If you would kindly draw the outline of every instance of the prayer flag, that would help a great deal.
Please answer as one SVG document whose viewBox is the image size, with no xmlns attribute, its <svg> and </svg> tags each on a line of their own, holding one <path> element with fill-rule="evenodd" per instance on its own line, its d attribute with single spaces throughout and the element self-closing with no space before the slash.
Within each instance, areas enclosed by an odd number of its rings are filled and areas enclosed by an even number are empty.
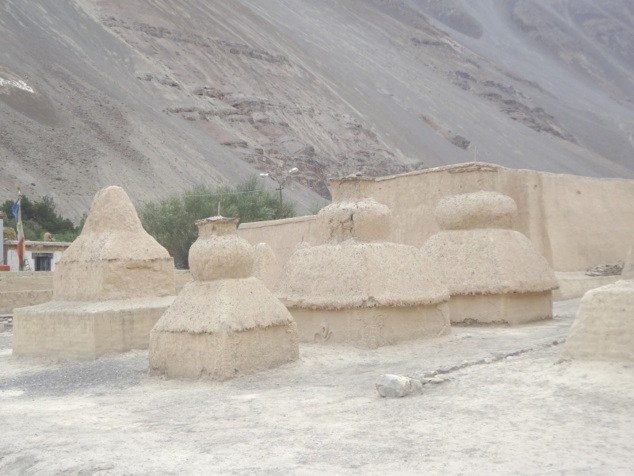
<svg viewBox="0 0 634 476">
<path fill-rule="evenodd" d="M 21 201 L 22 195 L 19 190 L 17 199 L 12 208 L 12 213 L 17 220 L 16 224 L 17 240 L 18 242 L 17 247 L 17 251 L 19 262 L 19 269 L 22 270 L 24 266 L 25 240 L 24 232 L 23 227 L 21 209 Z"/>
<path fill-rule="evenodd" d="M 18 219 L 19 211 L 20 204 L 21 194 L 19 194 L 18 198 L 14 204 L 13 205 L 11 210 L 12 214 L 16 220 Z"/>
</svg>

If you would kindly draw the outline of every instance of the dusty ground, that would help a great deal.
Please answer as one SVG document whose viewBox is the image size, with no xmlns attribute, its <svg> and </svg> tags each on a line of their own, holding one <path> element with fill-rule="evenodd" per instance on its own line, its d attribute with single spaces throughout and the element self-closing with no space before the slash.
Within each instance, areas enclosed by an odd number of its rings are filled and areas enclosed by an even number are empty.
<svg viewBox="0 0 634 476">
<path fill-rule="evenodd" d="M 66 474 L 81 475 L 162 474 L 600 474 L 634 474 L 634 365 L 559 361 L 562 347 L 552 343 L 565 336 L 579 301 L 556 303 L 556 318 L 548 322 L 514 328 L 455 328 L 452 336 L 434 341 L 408 343 L 372 351 L 303 344 L 300 362 L 269 372 L 222 383 L 169 381 L 147 377 L 147 352 L 133 352 L 86 363 L 45 364 L 12 360 L 10 331 L 0 335 L 0 475 Z M 421 372 L 529 348 L 534 350 L 488 364 L 475 365 L 447 374 L 451 380 L 404 399 L 380 399 L 373 386 L 377 376 L 388 372 L 415 376 Z"/>
</svg>

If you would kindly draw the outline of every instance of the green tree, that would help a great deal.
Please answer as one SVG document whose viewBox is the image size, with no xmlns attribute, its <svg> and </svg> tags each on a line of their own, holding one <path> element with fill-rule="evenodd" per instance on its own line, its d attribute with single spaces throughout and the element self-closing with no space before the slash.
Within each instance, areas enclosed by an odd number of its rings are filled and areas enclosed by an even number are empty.
<svg viewBox="0 0 634 476">
<path fill-rule="evenodd" d="M 31 240 L 42 240 L 44 232 L 49 232 L 56 236 L 57 241 L 71 241 L 75 239 L 80 232 L 80 228 L 75 226 L 71 220 L 63 217 L 57 212 L 55 204 L 52 198 L 48 196 L 43 197 L 41 200 L 31 201 L 27 196 L 23 196 L 21 200 L 21 209 L 24 231 L 26 239 Z M 5 216 L 5 225 L 15 229 L 16 225 L 16 220 L 13 216 L 12 211 L 14 201 L 8 200 L 1 206 Z"/>
<path fill-rule="evenodd" d="M 198 185 L 178 196 L 174 196 L 158 202 L 150 202 L 140 207 L 140 217 L 144 227 L 170 254 L 174 258 L 176 267 L 180 269 L 189 268 L 188 255 L 189 249 L 197 237 L 197 228 L 194 221 L 219 214 L 223 216 L 239 218 L 241 222 L 259 221 L 279 218 L 279 203 L 277 194 L 265 190 L 261 180 L 257 177 L 251 177 L 234 187 L 226 186 L 214 188 L 202 185 Z M 283 217 L 290 217 L 295 215 L 294 205 L 286 203 L 282 212 Z"/>
<path fill-rule="evenodd" d="M 16 230 L 13 228 L 7 227 L 3 227 L 3 239 L 8 240 L 16 240 L 17 238 Z"/>
</svg>

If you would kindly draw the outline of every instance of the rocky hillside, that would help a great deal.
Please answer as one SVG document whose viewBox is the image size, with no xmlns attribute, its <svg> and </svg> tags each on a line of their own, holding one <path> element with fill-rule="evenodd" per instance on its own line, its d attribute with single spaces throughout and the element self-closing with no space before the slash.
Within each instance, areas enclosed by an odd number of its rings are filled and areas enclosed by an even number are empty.
<svg viewBox="0 0 634 476">
<path fill-rule="evenodd" d="M 279 174 L 295 166 L 301 171 L 288 189 L 304 212 L 328 195 L 327 178 L 355 173 L 377 176 L 476 159 L 508 166 L 578 174 L 634 178 L 634 4 L 628 0 L 240 0 L 55 0 L 5 0 L 0 7 L 0 157 L 2 165 L 0 196 L 11 199 L 18 185 L 31 196 L 51 195 L 64 213 L 77 217 L 85 212 L 95 190 L 110 184 L 123 185 L 137 203 L 157 198 L 197 183 L 235 183 L 261 170 Z"/>
</svg>

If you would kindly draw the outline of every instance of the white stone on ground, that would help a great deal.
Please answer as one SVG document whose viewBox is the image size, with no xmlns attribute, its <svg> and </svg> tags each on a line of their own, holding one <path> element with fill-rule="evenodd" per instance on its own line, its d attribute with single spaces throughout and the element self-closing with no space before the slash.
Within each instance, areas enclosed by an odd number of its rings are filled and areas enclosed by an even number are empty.
<svg viewBox="0 0 634 476">
<path fill-rule="evenodd" d="M 375 384 L 377 391 L 381 397 L 390 398 L 400 398 L 415 393 L 420 393 L 422 390 L 422 384 L 419 380 L 399 375 L 391 374 L 384 374 L 378 378 Z"/>
</svg>

